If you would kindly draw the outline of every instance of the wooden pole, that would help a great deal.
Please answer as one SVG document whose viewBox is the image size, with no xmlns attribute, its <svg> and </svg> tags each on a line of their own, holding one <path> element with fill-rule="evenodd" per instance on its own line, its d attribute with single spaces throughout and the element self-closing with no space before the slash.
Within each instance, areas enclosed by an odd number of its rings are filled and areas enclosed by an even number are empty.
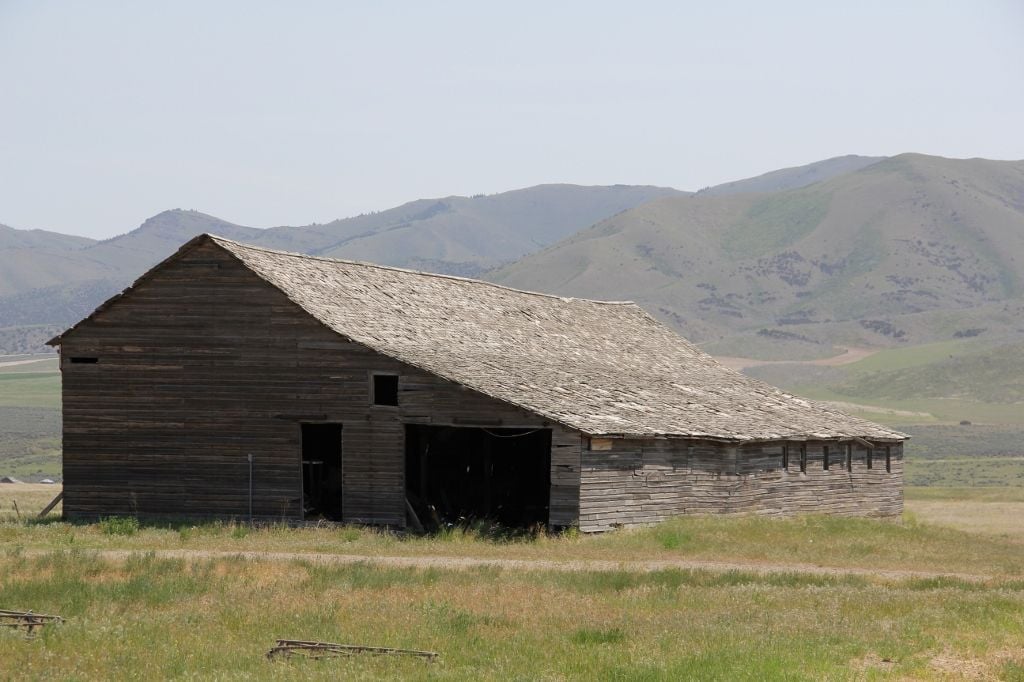
<svg viewBox="0 0 1024 682">
<path fill-rule="evenodd" d="M 42 518 L 46 516 L 58 503 L 62 501 L 64 494 L 63 490 L 56 495 L 50 503 L 46 505 L 42 511 L 38 514 L 38 518 Z"/>
</svg>

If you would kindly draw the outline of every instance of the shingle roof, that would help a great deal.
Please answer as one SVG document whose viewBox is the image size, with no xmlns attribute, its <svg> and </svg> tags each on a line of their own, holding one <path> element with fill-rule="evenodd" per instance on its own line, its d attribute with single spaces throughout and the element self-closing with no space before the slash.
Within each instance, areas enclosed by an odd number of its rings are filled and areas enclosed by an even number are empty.
<svg viewBox="0 0 1024 682">
<path fill-rule="evenodd" d="M 840 439 L 903 440 L 906 435 L 784 392 L 725 367 L 631 303 L 602 302 L 521 291 L 482 281 L 262 249 L 213 236 L 204 236 L 236 256 L 248 268 L 281 291 L 326 326 L 347 338 L 409 364 L 593 436 L 690 437 L 738 441 L 786 439 Z"/>
</svg>

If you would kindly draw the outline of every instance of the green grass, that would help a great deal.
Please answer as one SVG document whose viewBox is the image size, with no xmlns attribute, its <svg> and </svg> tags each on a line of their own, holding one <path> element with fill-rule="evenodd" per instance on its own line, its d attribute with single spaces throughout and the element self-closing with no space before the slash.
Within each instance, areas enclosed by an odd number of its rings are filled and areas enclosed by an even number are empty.
<svg viewBox="0 0 1024 682">
<path fill-rule="evenodd" d="M 853 396 L 872 396 L 902 400 L 920 397 L 972 399 L 986 403 L 1014 404 L 1024 402 L 1024 343 L 1004 345 L 980 354 L 954 355 L 951 351 L 942 357 L 935 357 L 935 348 L 918 347 L 906 357 L 898 358 L 907 364 L 896 368 L 893 356 L 900 351 L 887 351 L 887 357 L 873 356 L 845 368 L 850 378 L 833 385 L 832 390 L 838 393 Z M 868 371 L 868 366 L 877 367 Z"/>
<path fill-rule="evenodd" d="M 400 536 L 369 528 L 253 528 L 231 523 L 142 525 L 119 517 L 88 525 L 49 521 L 0 524 L 0 606 L 61 614 L 67 622 L 46 628 L 34 642 L 12 632 L 0 632 L 0 675 L 29 679 L 380 679 L 635 679 L 804 680 L 956 678 L 963 669 L 979 670 L 992 679 L 1012 679 L 1024 665 L 1024 533 L 989 526 L 1016 522 L 1024 511 L 1024 486 L 983 489 L 907 488 L 909 516 L 901 522 L 835 518 L 682 517 L 656 526 L 598 535 L 496 534 L 481 526 L 429 537 Z M 150 552 L 159 549 L 279 551 L 377 555 L 632 561 L 679 558 L 781 565 L 801 564 L 966 573 L 991 576 L 981 582 L 950 577 L 884 577 L 869 574 L 696 570 L 527 571 L 485 567 L 468 569 L 390 568 L 366 562 L 344 565 L 302 560 L 257 561 L 240 558 L 160 558 Z M 278 637 L 433 650 L 441 654 L 437 662 L 364 655 L 341 659 L 267 661 L 264 655 Z M 137 549 L 121 562 L 97 556 L 93 549 Z M 0 486 L 0 509 L 6 495 L 25 486 Z M 961 523 L 971 532 L 947 527 Z"/>
<path fill-rule="evenodd" d="M 2 372 L 0 376 L 0 407 L 36 407 L 59 408 L 61 399 L 60 392 L 60 374 L 55 372 Z"/>
<path fill-rule="evenodd" d="M 0 475 L 10 475 L 25 479 L 37 479 L 58 476 L 61 470 L 60 461 L 61 400 L 60 377 L 57 359 L 52 357 L 27 364 L 0 366 Z M 36 359 L 32 356 L 12 356 L 1 361 Z"/>
<path fill-rule="evenodd" d="M 910 486 L 963 487 L 972 488 L 1024 486 L 1024 457 L 962 457 L 956 458 L 926 460 L 909 458 L 905 466 L 905 482 Z"/>
<path fill-rule="evenodd" d="M 905 490 L 905 500 L 910 501 L 924 500 L 933 501 L 983 502 L 1024 502 L 1024 487 L 973 487 L 955 486 L 945 487 L 933 486 L 917 487 L 907 486 Z"/>
<path fill-rule="evenodd" d="M 59 360 L 57 356 L 39 357 L 41 356 L 0 356 L 0 374 L 19 373 L 30 373 L 59 372 Z M 23 362 L 26 364 L 4 364 L 13 362 Z"/>
<path fill-rule="evenodd" d="M 61 470 L 60 451 L 61 416 L 58 409 L 45 407 L 8 407 L 0 407 L 0 475 L 11 475 L 24 479 L 58 476 Z"/>
<path fill-rule="evenodd" d="M 970 457 L 1024 456 L 1024 426 L 995 424 L 947 425 L 937 424 L 935 425 L 902 425 L 901 429 L 912 437 L 909 447 L 912 459 L 938 459 Z"/>
<path fill-rule="evenodd" d="M 849 402 L 866 406 L 861 410 L 847 408 L 848 412 L 874 421 L 893 425 L 908 424 L 956 424 L 963 420 L 980 423 L 1024 426 L 1024 410 L 1020 404 L 998 403 L 987 403 L 964 399 L 924 398 L 895 399 L 872 396 L 853 396 L 841 393 L 827 386 L 802 385 L 789 388 L 794 393 L 815 400 Z M 886 414 L 885 410 L 896 410 L 923 414 L 923 416 L 914 416 Z M 880 408 L 874 412 L 871 407 Z"/>
<path fill-rule="evenodd" d="M 231 523 L 142 524 L 132 535 L 107 533 L 102 525 L 65 523 L 54 520 L 44 523 L 0 525 L 0 545 L 34 550 L 61 547 L 88 549 L 180 550 L 309 552 L 374 556 L 431 556 L 555 560 L 690 560 L 735 561 L 772 564 L 817 563 L 836 567 L 903 570 L 907 569 L 994 575 L 1024 576 L 1024 544 L 1013 539 L 971 535 L 955 529 L 919 522 L 912 516 L 902 522 L 898 521 L 812 516 L 784 519 L 749 517 L 686 516 L 653 527 L 632 529 L 594 536 L 537 534 L 505 537 L 466 532 L 456 540 L 435 536 L 398 535 L 369 528 L 347 527 L 332 529 L 272 527 L 250 528 Z M 9 510 L 12 503 L 1 496 L 18 494 L 9 486 L 0 488 L 0 509 Z M 49 500 L 39 497 L 39 507 Z"/>
<path fill-rule="evenodd" d="M 920 424 L 956 424 L 964 420 L 987 425 L 1024 426 L 1024 345 L 1017 343 L 994 346 L 991 341 L 957 340 L 885 350 L 849 365 L 826 367 L 798 363 L 747 368 L 746 373 L 808 398 L 850 404 L 845 410 L 858 416 L 894 426 Z M 996 443 L 988 438 L 989 434 L 1003 444 L 1008 441 L 999 434 L 981 431 L 971 434 L 981 452 L 991 452 Z M 1013 452 L 1024 452 L 1024 445 L 1018 444 Z M 920 414 L 892 414 L 893 411 Z"/>
<path fill-rule="evenodd" d="M 720 242 L 724 251 L 734 258 L 746 258 L 760 256 L 787 247 L 813 231 L 827 214 L 831 197 L 826 193 L 805 189 L 801 191 L 782 192 L 761 198 L 754 202 L 743 217 L 722 231 Z"/>
<path fill-rule="evenodd" d="M 944 361 L 951 356 L 977 351 L 979 345 L 977 341 L 956 340 L 917 345 L 910 347 L 886 349 L 854 363 L 847 365 L 842 368 L 851 373 L 870 373 L 884 371 L 904 370 L 921 367 Z"/>
<path fill-rule="evenodd" d="M 298 562 L 255 562 L 236 559 L 188 561 L 136 556 L 124 562 L 105 561 L 81 550 L 33 556 L 10 552 L 0 558 L 0 591 L 7 606 L 63 615 L 67 622 L 47 627 L 34 642 L 14 632 L 0 632 L 0 671 L 26 679 L 381 679 L 761 680 L 898 679 L 942 676 L 935 658 L 985 662 L 986 670 L 1002 673 L 1024 664 L 1024 591 L 1017 582 L 970 585 L 954 580 L 856 580 L 800 575 L 769 576 L 677 571 L 581 592 L 579 586 L 605 582 L 603 574 L 494 571 L 424 571 L 378 568 L 369 582 L 365 566 L 338 567 L 330 571 Z M 278 637 L 431 650 L 441 655 L 435 663 L 410 658 L 362 656 L 316 661 L 299 659 L 268 661 L 264 655 Z"/>
</svg>

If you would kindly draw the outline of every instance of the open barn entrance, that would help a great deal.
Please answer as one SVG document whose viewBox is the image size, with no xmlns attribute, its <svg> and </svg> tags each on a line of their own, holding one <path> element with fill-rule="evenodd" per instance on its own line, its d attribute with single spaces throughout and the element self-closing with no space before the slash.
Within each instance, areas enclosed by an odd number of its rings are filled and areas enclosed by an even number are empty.
<svg viewBox="0 0 1024 682">
<path fill-rule="evenodd" d="M 302 457 L 303 497 L 304 519 L 322 517 L 327 519 L 340 521 L 342 517 L 342 425 L 335 423 L 305 423 L 301 425 Z"/>
<path fill-rule="evenodd" d="M 510 527 L 526 527 L 549 522 L 551 429 L 483 428 L 406 425 L 406 490 L 408 499 L 423 524 L 439 526 L 445 523 L 459 523 L 481 519 L 493 520 Z"/>
</svg>

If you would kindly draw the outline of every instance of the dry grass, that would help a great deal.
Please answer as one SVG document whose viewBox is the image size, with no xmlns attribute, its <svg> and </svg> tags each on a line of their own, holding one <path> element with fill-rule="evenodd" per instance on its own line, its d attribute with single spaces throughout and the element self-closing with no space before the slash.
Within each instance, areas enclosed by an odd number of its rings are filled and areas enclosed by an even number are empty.
<svg viewBox="0 0 1024 682">
<path fill-rule="evenodd" d="M 995 516 L 969 532 L 931 523 L 919 505 L 951 510 L 951 523 L 988 514 L 986 505 L 1024 504 L 1017 493 L 932 491 L 908 493 L 911 514 L 903 522 L 813 517 L 788 519 L 689 517 L 648 528 L 593 536 L 498 536 L 477 528 L 417 539 L 363 528 L 252 528 L 230 523 L 147 526 L 112 520 L 97 524 L 0 522 L 0 607 L 59 613 L 69 619 L 30 642 L 13 632 L 0 632 L 0 678 L 43 679 L 525 679 L 716 680 L 948 679 L 970 674 L 986 679 L 1021 679 L 1024 663 L 1024 537 L 991 534 Z M 689 570 L 580 572 L 423 569 L 216 558 L 163 559 L 141 553 L 120 561 L 101 557 L 90 550 L 111 548 L 293 551 L 376 555 L 628 560 L 678 558 L 966 572 L 993 576 L 982 584 L 947 578 L 924 579 Z M 278 637 L 437 650 L 442 656 L 437 663 L 381 657 L 267 662 L 262 656 Z M 52 486 L 36 486 L 39 508 L 56 492 Z"/>
<path fill-rule="evenodd" d="M 1024 509 L 1024 488 L 960 489 L 908 488 L 904 520 L 849 519 L 822 517 L 779 518 L 697 516 L 678 518 L 654 527 L 625 530 L 596 536 L 531 534 L 511 536 L 498 534 L 485 527 L 457 529 L 424 538 L 359 527 L 311 528 L 268 527 L 251 528 L 242 524 L 189 522 L 135 525 L 111 519 L 99 524 L 73 524 L 58 521 L 59 508 L 44 522 L 15 523 L 13 502 L 16 498 L 23 519 L 31 519 L 60 489 L 58 485 L 0 484 L 0 544 L 35 550 L 58 548 L 155 550 L 174 549 L 252 552 L 269 551 L 384 556 L 434 556 L 558 560 L 592 559 L 613 561 L 680 559 L 775 564 L 801 563 L 846 568 L 929 571 L 1012 576 L 1024 576 L 1024 525 L 1019 520 Z"/>
<path fill-rule="evenodd" d="M 1024 487 L 1008 487 L 950 488 L 921 487 L 907 489 L 905 506 L 909 514 L 920 521 L 932 525 L 953 528 L 975 534 L 995 536 L 1024 543 Z"/>
<path fill-rule="evenodd" d="M 340 679 L 711 679 L 730 680 L 910 679 L 942 676 L 952 661 L 990 661 L 984 671 L 993 676 L 1024 660 L 1005 657 L 1005 651 L 1024 651 L 1024 584 L 1008 583 L 979 586 L 950 581 L 876 581 L 863 579 L 667 571 L 651 574 L 562 574 L 487 570 L 453 571 L 314 566 L 301 563 L 265 563 L 230 560 L 188 562 L 138 557 L 117 564 L 75 551 L 28 558 L 11 551 L 0 558 L 0 591 L 5 605 L 61 613 L 69 621 L 47 629 L 38 641 L 26 641 L 14 633 L 0 633 L 0 672 L 26 679 Z M 343 660 L 267 662 L 262 655 L 278 637 L 429 649 L 442 654 L 438 663 L 388 658 L 357 657 Z"/>
<path fill-rule="evenodd" d="M 0 484 L 0 522 L 16 520 L 20 517 L 24 519 L 35 517 L 55 496 L 61 492 L 62 487 L 58 484 L 37 484 L 20 483 L 16 484 Z M 57 506 L 51 513 L 54 517 L 59 517 L 62 509 L 59 502 Z"/>
<path fill-rule="evenodd" d="M 923 522 L 957 529 L 973 533 L 1001 536 L 1024 543 L 1024 502 L 925 501 L 920 500 L 907 503 L 907 510 Z"/>
<path fill-rule="evenodd" d="M 1024 575 L 1024 539 L 968 532 L 926 523 L 911 513 L 903 522 L 822 517 L 776 518 L 681 517 L 654 527 L 619 531 L 598 536 L 560 535 L 495 536 L 476 528 L 423 537 L 400 535 L 380 530 L 350 527 L 328 528 L 248 527 L 232 523 L 137 525 L 112 519 L 96 524 L 74 524 L 59 522 L 0 524 L 0 544 L 37 551 L 56 548 L 153 550 L 170 549 L 259 552 L 287 552 L 382 556 L 424 556 L 559 560 L 593 559 L 611 561 L 671 559 L 773 564 L 810 564 L 843 568 L 929 571 L 1016 577 Z"/>
</svg>

